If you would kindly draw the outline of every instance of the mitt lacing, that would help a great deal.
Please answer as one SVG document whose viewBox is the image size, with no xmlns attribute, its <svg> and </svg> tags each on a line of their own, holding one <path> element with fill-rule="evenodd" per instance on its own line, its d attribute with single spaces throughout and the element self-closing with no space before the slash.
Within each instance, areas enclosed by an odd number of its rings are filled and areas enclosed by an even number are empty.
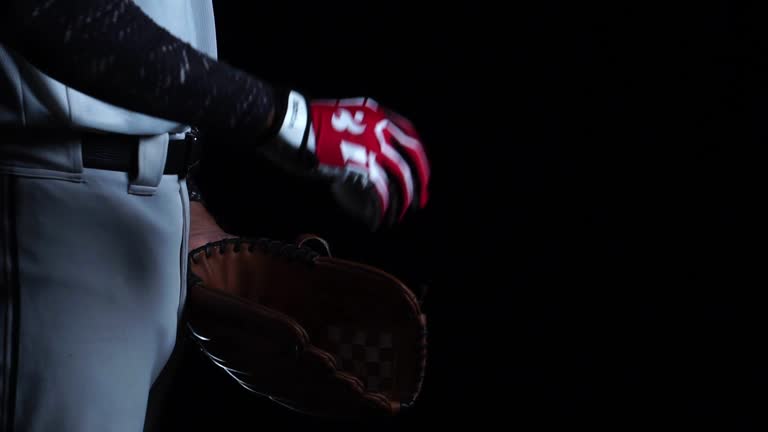
<svg viewBox="0 0 768 432">
<path fill-rule="evenodd" d="M 238 238 L 223 239 L 218 241 L 209 243 L 194 250 L 189 253 L 191 261 L 197 263 L 196 257 L 202 250 L 208 259 L 215 253 L 223 255 L 229 245 L 233 245 L 232 251 L 238 253 L 245 247 L 248 252 L 252 253 L 258 250 L 274 256 L 294 261 L 304 262 L 311 265 L 320 254 L 310 248 L 267 238 Z"/>
</svg>

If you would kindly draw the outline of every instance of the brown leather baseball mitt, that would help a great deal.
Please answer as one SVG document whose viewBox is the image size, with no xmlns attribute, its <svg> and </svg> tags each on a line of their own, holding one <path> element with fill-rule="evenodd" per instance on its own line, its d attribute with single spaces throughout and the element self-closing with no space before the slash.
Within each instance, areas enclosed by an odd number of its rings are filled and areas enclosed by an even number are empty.
<svg viewBox="0 0 768 432">
<path fill-rule="evenodd" d="M 419 300 L 409 288 L 392 275 L 368 265 L 320 254 L 299 241 L 293 243 L 231 237 L 195 247 L 189 254 L 188 330 L 205 354 L 243 387 L 292 409 L 311 415 L 338 418 L 371 418 L 377 416 L 392 416 L 411 406 L 418 398 L 424 377 L 427 349 L 426 319 Z"/>
</svg>

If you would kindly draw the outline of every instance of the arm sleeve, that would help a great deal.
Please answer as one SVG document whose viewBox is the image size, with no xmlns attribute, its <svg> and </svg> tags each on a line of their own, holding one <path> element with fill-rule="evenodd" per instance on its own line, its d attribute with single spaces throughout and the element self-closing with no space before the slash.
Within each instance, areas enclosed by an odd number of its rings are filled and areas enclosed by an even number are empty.
<svg viewBox="0 0 768 432">
<path fill-rule="evenodd" d="M 275 118 L 282 118 L 287 93 L 228 64 L 211 58 L 173 35 L 154 21 L 130 0 L 7 0 L 0 14 L 1 37 L 4 43 L 49 76 L 79 91 L 112 104 L 149 115 L 209 129 L 229 129 L 267 134 L 271 132 Z"/>
</svg>

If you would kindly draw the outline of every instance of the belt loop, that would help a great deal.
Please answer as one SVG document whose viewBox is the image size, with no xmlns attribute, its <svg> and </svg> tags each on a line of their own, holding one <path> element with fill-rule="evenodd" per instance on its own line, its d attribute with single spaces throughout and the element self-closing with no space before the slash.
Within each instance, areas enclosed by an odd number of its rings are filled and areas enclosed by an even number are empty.
<svg viewBox="0 0 768 432">
<path fill-rule="evenodd" d="M 163 176 L 167 156 L 169 137 L 168 133 L 154 136 L 144 137 L 139 139 L 136 171 L 136 175 L 130 182 L 128 193 L 148 196 L 154 194 Z"/>
</svg>

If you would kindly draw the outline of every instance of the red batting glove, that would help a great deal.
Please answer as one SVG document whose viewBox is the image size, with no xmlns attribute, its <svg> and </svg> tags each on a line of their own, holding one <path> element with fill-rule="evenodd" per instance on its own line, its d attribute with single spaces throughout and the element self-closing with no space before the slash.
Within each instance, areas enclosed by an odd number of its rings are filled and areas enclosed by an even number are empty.
<svg viewBox="0 0 768 432">
<path fill-rule="evenodd" d="M 299 92 L 291 92 L 286 114 L 276 141 L 265 147 L 268 156 L 286 168 L 299 169 L 303 174 L 317 175 L 330 181 L 333 193 L 340 205 L 349 212 L 365 221 L 372 229 L 402 221 L 408 211 L 423 208 L 427 204 L 430 165 L 419 135 L 410 121 L 398 114 L 378 105 L 373 99 L 367 98 L 307 101 Z"/>
</svg>

